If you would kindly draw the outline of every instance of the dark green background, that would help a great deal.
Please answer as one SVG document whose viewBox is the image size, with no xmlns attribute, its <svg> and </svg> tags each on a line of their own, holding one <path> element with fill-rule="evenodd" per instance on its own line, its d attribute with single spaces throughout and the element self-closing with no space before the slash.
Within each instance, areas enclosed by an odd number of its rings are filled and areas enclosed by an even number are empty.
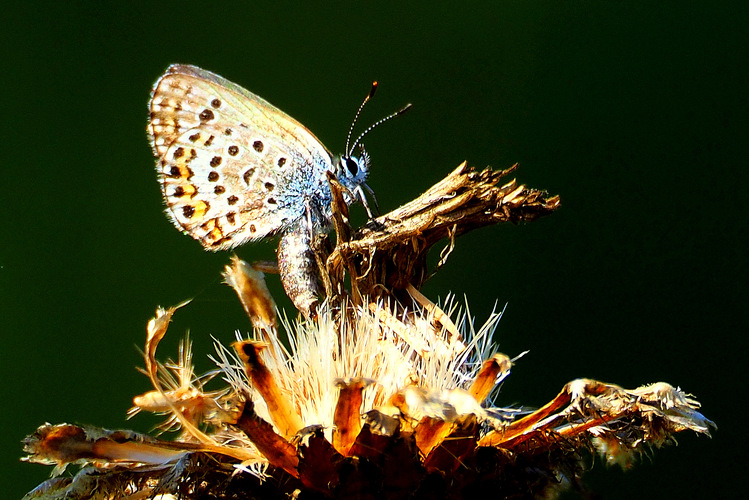
<svg viewBox="0 0 749 500">
<path fill-rule="evenodd" d="M 189 328 L 196 342 L 199 369 L 209 369 L 210 334 L 225 342 L 249 326 L 230 290 L 220 283 L 219 273 L 230 254 L 207 254 L 192 239 L 180 235 L 165 218 L 144 128 L 150 85 L 171 62 L 193 63 L 214 71 L 260 94 L 307 125 L 332 151 L 341 151 L 353 112 L 376 78 L 381 89 L 362 119 L 362 126 L 411 101 L 413 112 L 373 132 L 367 141 L 374 165 L 370 181 L 385 212 L 413 198 L 466 159 L 471 166 L 503 168 L 520 161 L 519 181 L 563 196 L 560 212 L 530 225 L 487 228 L 460 238 L 446 268 L 424 289 L 429 296 L 466 295 L 478 322 L 483 322 L 495 303 L 508 305 L 496 335 L 500 350 L 511 355 L 530 349 L 504 386 L 497 404 L 542 405 L 573 377 L 592 377 L 631 387 L 664 380 L 695 394 L 720 427 L 712 439 L 683 434 L 679 446 L 661 450 L 626 474 L 597 463 L 588 482 L 604 498 L 730 497 L 744 490 L 747 440 L 739 426 L 746 409 L 746 320 L 738 305 L 745 302 L 747 214 L 744 191 L 747 147 L 747 6 L 746 2 L 557 1 L 453 3 L 401 2 L 275 4 L 254 2 L 42 3 L 5 6 L 1 14 L 2 181 L 0 267 L 0 323 L 2 330 L 2 497 L 17 498 L 48 476 L 50 468 L 20 463 L 21 439 L 45 421 L 86 423 L 148 431 L 153 419 L 124 420 L 132 395 L 148 389 L 146 378 L 136 372 L 146 324 L 155 307 L 194 297 L 193 304 L 179 312 L 161 353 L 174 355 L 176 340 Z M 241 247 L 239 255 L 250 260 L 273 258 L 272 243 Z M 276 297 L 282 293 L 276 277 L 269 278 Z"/>
</svg>

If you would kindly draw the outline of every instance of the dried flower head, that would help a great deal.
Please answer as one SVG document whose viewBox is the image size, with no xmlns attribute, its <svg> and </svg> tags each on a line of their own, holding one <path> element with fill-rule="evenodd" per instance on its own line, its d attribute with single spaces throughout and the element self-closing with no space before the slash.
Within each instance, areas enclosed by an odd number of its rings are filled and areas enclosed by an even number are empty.
<svg viewBox="0 0 749 500">
<path fill-rule="evenodd" d="M 495 313 L 478 329 L 466 308 L 459 310 L 452 299 L 436 305 L 417 290 L 426 277 L 425 251 L 444 237 L 452 244 L 456 234 L 500 220 L 531 220 L 558 207 L 558 199 L 510 182 L 497 189 L 498 174 L 487 170 L 479 174 L 461 167 L 417 200 L 376 221 L 381 225 L 352 234 L 346 223 L 345 203 L 334 213 L 339 239 L 334 249 L 326 241 L 317 242 L 320 277 L 327 295 L 312 319 L 279 320 L 260 268 L 234 258 L 223 275 L 236 292 L 255 328 L 248 336 L 239 333 L 231 347 L 216 342 L 215 371 L 195 376 L 189 339 L 182 341 L 178 362 L 159 363 L 156 352 L 178 307 L 159 309 L 148 325 L 144 352 L 145 370 L 154 390 L 135 398 L 131 416 L 142 410 L 168 416 L 160 431 L 179 431 L 172 441 L 140 434 L 64 424 L 42 426 L 24 441 L 27 461 L 55 465 L 56 476 L 26 495 L 28 499 L 96 498 L 101 499 L 185 498 L 192 499 L 287 498 L 467 498 L 489 490 L 497 497 L 551 498 L 565 486 L 579 482 L 584 457 L 596 449 L 608 462 L 628 467 L 642 450 L 671 442 L 674 434 L 686 430 L 708 435 L 713 423 L 698 412 L 699 402 L 680 390 L 662 382 L 630 390 L 586 378 L 568 382 L 551 402 L 534 411 L 494 406 L 494 397 L 517 359 L 495 351 L 491 340 L 502 313 Z M 73 477 L 60 475 L 71 462 L 83 466 Z"/>
</svg>

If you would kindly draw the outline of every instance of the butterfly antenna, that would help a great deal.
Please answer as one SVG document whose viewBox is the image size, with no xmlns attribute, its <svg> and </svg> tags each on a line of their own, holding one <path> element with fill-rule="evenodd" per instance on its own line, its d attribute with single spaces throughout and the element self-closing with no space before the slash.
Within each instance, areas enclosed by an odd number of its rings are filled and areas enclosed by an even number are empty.
<svg viewBox="0 0 749 500">
<path fill-rule="evenodd" d="M 376 91 L 378 86 L 378 82 L 374 81 L 371 88 L 369 94 L 365 98 L 359 107 L 356 113 L 349 130 L 347 137 L 345 150 L 346 152 L 346 156 L 350 156 L 353 151 L 353 148 L 349 149 L 350 140 L 353 130 L 361 112 L 366 104 L 374 95 Z"/>
<path fill-rule="evenodd" d="M 355 141 L 348 153 L 349 157 L 353 152 L 354 150 L 367 133 L 371 132 L 375 128 L 385 122 L 391 119 L 401 115 L 408 111 L 413 105 L 409 103 L 399 110 L 379 120 L 363 131 Z M 347 145 L 348 147 L 348 140 Z"/>
</svg>

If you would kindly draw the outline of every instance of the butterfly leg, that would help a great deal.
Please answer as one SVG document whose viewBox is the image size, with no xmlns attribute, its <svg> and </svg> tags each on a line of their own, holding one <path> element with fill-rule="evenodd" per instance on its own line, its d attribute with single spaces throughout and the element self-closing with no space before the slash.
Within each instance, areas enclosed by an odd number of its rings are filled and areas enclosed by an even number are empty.
<svg viewBox="0 0 749 500">
<path fill-rule="evenodd" d="M 369 204 L 366 196 L 362 187 L 365 186 L 372 197 L 375 207 L 376 211 L 379 212 L 379 207 L 373 191 L 365 184 L 358 184 L 354 189 L 353 195 L 355 200 L 361 202 L 365 209 L 370 220 L 374 219 L 375 215 L 372 210 Z"/>
<path fill-rule="evenodd" d="M 371 197 L 375 207 L 375 211 L 379 216 L 380 210 L 374 191 L 367 183 L 362 183 L 359 187 L 359 189 L 364 188 Z M 371 211 L 366 200 L 366 198 L 363 192 L 360 193 L 364 205 L 367 210 L 368 214 L 370 214 L 370 219 L 375 218 L 371 215 Z"/>
<path fill-rule="evenodd" d="M 314 253 L 311 248 L 312 236 L 313 232 L 308 217 L 303 217 L 281 236 L 277 253 L 280 276 L 285 291 L 296 307 L 307 319 L 314 319 L 317 314 L 316 310 L 319 303 L 318 295 L 322 292 L 317 274 L 317 266 Z"/>
</svg>

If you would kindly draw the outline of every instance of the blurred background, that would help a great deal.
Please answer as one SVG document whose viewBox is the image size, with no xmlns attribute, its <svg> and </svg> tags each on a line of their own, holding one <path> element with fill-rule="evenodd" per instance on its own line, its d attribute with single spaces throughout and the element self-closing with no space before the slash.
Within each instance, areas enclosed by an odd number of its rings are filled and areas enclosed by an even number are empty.
<svg viewBox="0 0 749 500">
<path fill-rule="evenodd" d="M 592 493 L 603 498 L 732 497 L 745 490 L 737 480 L 746 470 L 746 433 L 739 428 L 747 382 L 745 365 L 747 322 L 738 305 L 745 302 L 747 225 L 745 197 L 747 136 L 747 3 L 737 2 L 554 1 L 307 3 L 235 2 L 31 2 L 5 6 L 2 15 L 2 185 L 0 259 L 0 325 L 2 337 L 2 497 L 19 498 L 47 477 L 52 468 L 20 463 L 22 438 L 44 422 L 83 423 L 148 432 L 156 421 L 143 416 L 124 420 L 133 396 L 149 389 L 147 379 L 137 372 L 146 324 L 157 305 L 170 306 L 192 297 L 193 303 L 178 312 L 159 355 L 175 357 L 178 338 L 191 331 L 199 371 L 211 369 L 212 335 L 225 343 L 250 326 L 231 290 L 220 281 L 229 253 L 210 254 L 174 228 L 165 217 L 145 131 L 150 86 L 171 62 L 191 63 L 209 69 L 255 92 L 308 126 L 334 152 L 341 152 L 353 114 L 375 78 L 381 87 L 360 121 L 361 128 L 410 101 L 414 110 L 371 133 L 366 142 L 374 163 L 370 181 L 384 213 L 412 199 L 466 159 L 471 166 L 505 168 L 519 161 L 518 181 L 562 196 L 562 208 L 555 214 L 528 225 L 485 228 L 460 238 L 448 264 L 423 290 L 434 299 L 453 293 L 468 300 L 471 314 L 482 324 L 494 308 L 507 308 L 495 336 L 499 350 L 512 356 L 529 349 L 503 387 L 496 404 L 542 406 L 573 378 L 589 377 L 630 387 L 663 380 L 694 394 L 719 428 L 712 439 L 679 434 L 679 446 L 659 450 L 626 473 L 596 462 L 587 480 Z M 274 258 L 275 241 L 238 248 L 237 254 L 250 261 Z M 290 311 L 276 276 L 267 279 L 280 305 Z"/>
</svg>

